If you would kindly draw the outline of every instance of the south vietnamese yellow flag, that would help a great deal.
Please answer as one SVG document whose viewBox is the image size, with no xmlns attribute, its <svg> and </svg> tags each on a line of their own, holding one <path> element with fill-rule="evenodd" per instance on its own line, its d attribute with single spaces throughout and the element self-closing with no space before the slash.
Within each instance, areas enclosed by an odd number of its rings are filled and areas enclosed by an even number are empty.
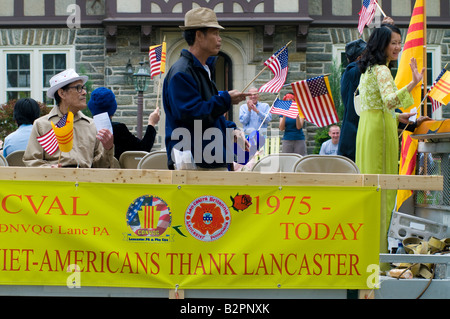
<svg viewBox="0 0 450 319">
<path fill-rule="evenodd" d="M 439 102 L 445 105 L 449 103 L 450 101 L 450 73 L 449 71 L 445 71 L 445 72 L 439 79 L 432 89 L 430 90 L 429 95 L 430 97 Z"/>
<path fill-rule="evenodd" d="M 412 76 L 412 72 L 409 63 L 413 56 L 417 61 L 417 67 L 420 71 L 424 65 L 424 33 L 426 17 L 424 13 L 425 0 L 417 0 L 414 7 L 411 18 L 405 43 L 399 64 L 395 82 L 398 88 L 402 88 L 410 83 Z M 416 161 L 418 145 L 418 140 L 411 137 L 412 132 L 404 131 L 402 137 L 400 156 L 399 175 L 415 175 Z M 407 108 L 400 108 L 404 112 L 409 112 L 416 106 L 418 115 L 422 114 L 420 109 L 421 101 L 421 85 L 417 85 L 411 92 L 414 99 L 414 104 Z M 396 209 L 400 210 L 402 204 L 414 193 L 410 190 L 399 190 L 397 193 L 397 205 Z"/>
<path fill-rule="evenodd" d="M 417 0 L 414 7 L 411 18 L 409 27 L 400 61 L 399 60 L 398 71 L 395 80 L 396 85 L 399 89 L 404 87 L 410 83 L 412 78 L 412 72 L 409 64 L 412 57 L 414 57 L 417 61 L 417 67 L 420 72 L 424 65 L 424 57 L 423 53 L 424 49 L 424 27 L 425 23 L 424 10 L 424 0 Z M 421 85 L 417 85 L 411 93 L 414 99 L 414 104 L 405 109 L 401 108 L 402 112 L 408 112 L 415 107 L 417 107 L 417 113 L 421 114 L 419 108 L 421 101 Z"/>
<path fill-rule="evenodd" d="M 65 122 L 63 121 L 58 122 L 58 124 L 62 122 L 63 126 L 53 124 L 53 122 L 51 122 L 57 141 L 61 152 L 70 152 L 73 146 L 73 112 L 69 112 L 64 116 L 66 117 Z"/>
</svg>

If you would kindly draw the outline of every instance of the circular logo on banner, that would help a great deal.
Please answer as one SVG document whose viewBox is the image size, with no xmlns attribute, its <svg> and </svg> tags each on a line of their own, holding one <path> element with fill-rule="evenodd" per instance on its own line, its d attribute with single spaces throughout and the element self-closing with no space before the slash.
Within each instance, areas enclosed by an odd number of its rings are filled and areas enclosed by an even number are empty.
<svg viewBox="0 0 450 319">
<path fill-rule="evenodd" d="M 205 196 L 195 199 L 188 207 L 185 214 L 185 225 L 190 234 L 196 239 L 207 242 L 216 240 L 223 236 L 227 231 L 231 222 L 231 215 L 229 210 L 225 203 L 219 198 L 212 196 Z"/>
<path fill-rule="evenodd" d="M 166 203 L 159 197 L 149 195 L 145 195 L 136 199 L 129 207 L 127 211 L 127 224 L 130 228 L 137 236 L 146 237 L 160 237 L 167 229 L 171 223 L 171 215 L 170 210 Z"/>
</svg>

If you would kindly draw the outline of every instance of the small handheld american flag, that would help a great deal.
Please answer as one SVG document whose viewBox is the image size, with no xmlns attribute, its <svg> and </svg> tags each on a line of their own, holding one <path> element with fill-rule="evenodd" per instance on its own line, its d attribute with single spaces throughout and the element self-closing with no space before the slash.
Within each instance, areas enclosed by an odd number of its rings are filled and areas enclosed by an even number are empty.
<svg viewBox="0 0 450 319">
<path fill-rule="evenodd" d="M 278 99 L 276 99 L 270 111 L 271 113 L 285 116 L 291 118 L 296 118 L 299 114 L 299 112 L 297 104 L 295 101 L 285 101 Z"/>
<path fill-rule="evenodd" d="M 377 8 L 377 4 L 376 0 L 363 0 L 363 5 L 359 13 L 358 31 L 362 34 L 365 26 L 370 24 L 375 14 Z"/>
<path fill-rule="evenodd" d="M 44 149 L 49 155 L 53 155 L 58 149 L 59 148 L 57 139 L 55 133 L 53 129 L 52 129 L 43 135 L 38 137 L 37 138 L 38 141 Z M 56 124 L 55 126 L 59 128 L 65 126 L 67 119 L 67 114 L 65 114 Z"/>
<path fill-rule="evenodd" d="M 274 76 L 271 80 L 262 86 L 259 90 L 259 92 L 277 93 L 280 91 L 286 80 L 287 75 L 288 71 L 288 50 L 287 46 L 285 46 L 279 50 L 274 54 L 267 60 L 263 63 L 273 72 Z"/>
<path fill-rule="evenodd" d="M 161 74 L 165 72 L 166 52 L 166 44 L 164 41 L 161 45 L 150 46 L 149 55 L 150 66 L 151 76 L 152 78 L 157 75 Z"/>
</svg>

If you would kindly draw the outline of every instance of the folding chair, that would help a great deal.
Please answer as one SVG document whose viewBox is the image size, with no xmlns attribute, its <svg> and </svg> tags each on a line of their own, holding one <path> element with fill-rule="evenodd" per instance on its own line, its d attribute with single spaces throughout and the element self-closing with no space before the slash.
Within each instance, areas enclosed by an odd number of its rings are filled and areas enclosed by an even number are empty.
<svg viewBox="0 0 450 319">
<path fill-rule="evenodd" d="M 263 157 L 259 160 L 255 164 L 252 169 L 252 171 L 261 172 L 294 172 L 294 167 L 297 161 L 303 157 L 299 154 L 291 153 L 276 153 L 274 154 L 270 154 Z"/>
<path fill-rule="evenodd" d="M 166 150 L 158 150 L 160 151 L 155 151 L 151 152 L 143 157 L 138 164 L 137 168 L 140 169 L 162 169 L 160 170 L 168 169 L 168 160 Z"/>
<path fill-rule="evenodd" d="M 6 156 L 6 160 L 7 160 L 9 166 L 25 166 L 24 162 L 23 161 L 24 150 L 19 150 L 11 153 Z"/>
<path fill-rule="evenodd" d="M 138 165 L 140 160 L 146 155 L 150 153 L 149 152 L 141 151 L 127 151 L 122 153 L 119 159 L 119 163 L 121 168 L 126 169 L 136 169 Z"/>
<path fill-rule="evenodd" d="M 338 155 L 307 155 L 298 160 L 294 168 L 294 172 L 303 172 L 326 173 L 343 173 L 358 174 L 360 173 L 359 169 L 355 163 L 351 160 L 346 157 Z"/>
</svg>

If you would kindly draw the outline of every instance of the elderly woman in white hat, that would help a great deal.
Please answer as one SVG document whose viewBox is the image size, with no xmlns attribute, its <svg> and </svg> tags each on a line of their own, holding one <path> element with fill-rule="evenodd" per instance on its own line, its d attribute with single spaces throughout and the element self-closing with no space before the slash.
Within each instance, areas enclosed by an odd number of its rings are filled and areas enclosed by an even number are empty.
<svg viewBox="0 0 450 319">
<path fill-rule="evenodd" d="M 229 111 L 232 105 L 244 100 L 248 94 L 233 90 L 226 92 L 219 92 L 211 79 L 214 69 L 215 57 L 220 51 L 222 40 L 219 33 L 224 28 L 219 25 L 214 10 L 201 7 L 190 10 L 186 13 L 184 26 L 179 26 L 184 32 L 184 37 L 190 49 L 182 50 L 179 60 L 171 67 L 164 80 L 163 93 L 163 101 L 166 118 L 166 146 L 168 158 L 168 165 L 170 169 L 174 169 L 174 161 L 172 157 L 172 148 L 178 148 L 179 133 L 188 131 L 190 136 L 183 136 L 184 150 L 189 149 L 194 157 L 197 168 L 202 169 L 210 169 L 227 170 L 230 157 L 226 148 L 226 133 L 231 129 L 236 136 L 239 131 L 234 123 L 225 119 L 224 114 Z M 213 130 L 222 134 L 221 138 L 215 138 L 216 146 L 222 143 L 223 151 L 216 148 L 216 154 L 206 154 L 210 140 L 202 140 L 204 133 L 208 129 L 210 133 Z M 195 136 L 198 131 L 193 126 L 200 127 L 202 136 Z"/>
<path fill-rule="evenodd" d="M 107 168 L 112 167 L 114 159 L 113 133 L 106 129 L 102 129 L 98 133 L 95 124 L 92 119 L 84 115 L 81 111 L 87 107 L 86 100 L 86 89 L 85 84 L 88 80 L 88 76 L 80 76 L 72 69 L 69 69 L 57 74 L 50 79 L 50 87 L 47 92 L 47 97 L 55 99 L 57 106 L 53 108 L 49 114 L 38 119 L 34 122 L 28 145 L 24 155 L 23 160 L 26 166 L 35 167 L 39 166 L 56 167 L 76 167 L 85 168 L 96 167 Z M 52 124 L 56 125 L 69 111 L 73 114 L 73 148 L 68 152 L 62 152 L 58 149 L 52 149 L 45 146 L 43 142 L 39 142 L 38 138 L 44 136 L 53 129 Z"/>
</svg>

